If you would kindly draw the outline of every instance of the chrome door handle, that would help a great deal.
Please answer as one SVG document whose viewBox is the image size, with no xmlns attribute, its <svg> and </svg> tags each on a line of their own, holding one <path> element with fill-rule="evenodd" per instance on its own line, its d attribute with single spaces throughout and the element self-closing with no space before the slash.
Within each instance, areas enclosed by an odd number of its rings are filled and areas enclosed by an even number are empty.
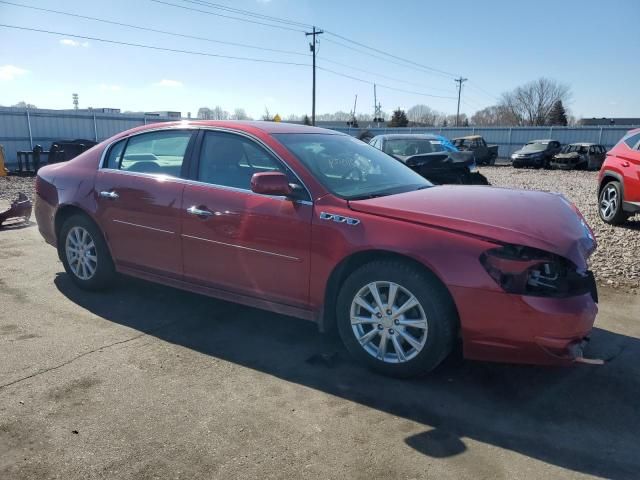
<svg viewBox="0 0 640 480">
<path fill-rule="evenodd" d="M 120 197 L 119 196 L 116 192 L 112 191 L 102 191 L 100 192 L 99 193 L 100 197 L 112 199 L 116 199 Z"/>
<path fill-rule="evenodd" d="M 213 215 L 212 211 L 200 209 L 195 206 L 192 206 L 187 209 L 187 213 L 198 216 L 203 217 L 208 217 Z"/>
</svg>

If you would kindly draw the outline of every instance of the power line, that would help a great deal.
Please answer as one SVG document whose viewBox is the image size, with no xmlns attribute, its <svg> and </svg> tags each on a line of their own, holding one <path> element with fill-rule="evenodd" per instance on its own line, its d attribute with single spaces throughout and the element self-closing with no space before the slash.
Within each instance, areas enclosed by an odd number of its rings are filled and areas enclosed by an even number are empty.
<svg viewBox="0 0 640 480">
<path fill-rule="evenodd" d="M 203 0 L 182 0 L 182 2 L 202 5 L 213 9 L 217 9 L 233 13 L 250 16 L 256 18 L 292 25 L 299 26 L 305 28 L 313 27 L 312 25 L 279 17 L 271 16 L 250 11 L 227 6 Z"/>
<path fill-rule="evenodd" d="M 276 49 L 241 43 L 224 41 L 206 37 L 184 34 L 126 23 L 95 17 L 68 12 L 44 8 L 32 6 L 4 0 L 0 0 L 0 3 L 23 8 L 93 21 L 113 25 L 183 38 L 193 39 L 203 41 L 259 50 L 280 53 L 309 57 L 309 54 L 287 50 Z M 355 67 L 339 62 L 323 58 L 323 62 L 334 64 L 346 68 L 377 76 L 377 77 L 386 79 L 431 90 L 447 91 L 449 90 L 432 87 L 426 87 L 416 83 Z"/>
<path fill-rule="evenodd" d="M 62 15 L 114 25 L 130 28 L 173 36 L 198 40 L 228 45 L 273 52 L 309 57 L 306 53 L 270 48 L 247 44 L 219 40 L 210 38 L 184 34 L 146 27 L 125 23 L 104 19 L 61 11 L 49 9 L 0 0 L 0 3 L 29 9 Z"/>
<path fill-rule="evenodd" d="M 485 90 L 474 84 L 470 84 L 469 87 L 477 91 L 486 95 L 486 96 L 498 101 L 501 99 L 497 96 Z"/>
<path fill-rule="evenodd" d="M 7 24 L 0 24 L 0 28 L 6 28 L 47 34 L 75 38 L 124 46 L 142 48 L 160 51 L 210 57 L 262 63 L 281 64 L 286 65 L 307 67 L 311 64 L 245 57 L 218 54 L 207 52 L 169 48 L 137 43 L 120 41 L 91 36 L 74 34 L 67 33 Z M 436 98 L 451 99 L 455 99 L 455 97 L 433 95 L 421 92 L 412 91 L 381 84 L 377 84 L 378 87 L 411 94 Z M 374 82 L 346 74 L 317 65 L 317 69 L 322 70 L 335 75 L 372 85 Z"/>
<path fill-rule="evenodd" d="M 312 25 L 278 17 L 266 15 L 247 10 L 230 7 L 205 0 L 182 0 L 183 2 L 188 3 L 205 6 L 215 9 L 219 9 L 233 13 L 239 14 L 270 21 L 311 28 Z M 326 31 L 328 34 L 359 46 L 401 61 L 431 72 L 436 73 L 450 77 L 455 77 L 456 74 L 418 63 L 412 60 L 406 59 L 364 44 L 333 32 Z M 345 45 L 335 42 L 330 42 L 343 46 Z"/>
<path fill-rule="evenodd" d="M 390 90 L 406 93 L 422 96 L 445 99 L 456 99 L 456 97 L 450 96 L 442 96 L 429 94 L 425 93 L 402 89 L 381 84 L 368 80 L 357 77 L 332 70 L 321 66 L 317 66 L 318 69 L 336 75 L 371 85 L 377 85 L 377 87 L 381 87 Z"/>
<path fill-rule="evenodd" d="M 437 74 L 447 77 L 455 77 L 455 74 L 419 63 L 381 50 L 367 45 L 336 33 L 325 30 L 327 34 L 331 35 L 364 48 L 403 62 L 398 64 L 406 67 L 410 65 L 421 69 L 430 73 Z M 270 21 L 302 26 L 308 28 L 312 27 L 311 25 L 286 19 L 279 17 L 264 15 L 251 11 L 229 7 L 203 0 L 182 0 L 183 2 L 220 9 L 241 15 L 245 15 Z M 156 3 L 163 4 L 185 9 L 233 19 L 253 23 L 305 33 L 305 31 L 280 25 L 267 24 L 251 20 L 228 16 L 194 8 L 175 4 L 160 0 L 150 0 Z M 383 58 L 367 53 L 361 51 L 359 52 L 387 61 L 391 61 L 387 58 Z M 353 48 L 335 41 L 327 40 L 333 43 L 354 50 Z"/>
<path fill-rule="evenodd" d="M 431 87 L 427 87 L 423 85 L 401 79 L 394 77 L 392 77 L 368 70 L 355 67 L 343 63 L 323 58 L 322 59 L 323 62 L 332 64 L 353 70 L 358 71 L 372 75 L 377 77 L 386 79 L 409 85 L 416 86 L 420 88 L 426 88 L 432 90 L 447 92 L 451 92 L 451 90 L 441 88 Z"/>
<path fill-rule="evenodd" d="M 335 37 L 369 50 L 379 53 L 412 65 L 420 67 L 427 70 L 447 76 L 451 77 L 455 77 L 457 75 L 452 73 L 418 63 L 378 49 L 361 43 L 344 36 L 328 31 L 326 33 Z"/>
<path fill-rule="evenodd" d="M 164 51 L 202 56 L 212 57 L 254 62 L 278 64 L 309 67 L 309 64 L 256 58 L 250 57 L 244 57 L 189 50 L 176 49 L 136 43 L 113 40 L 96 37 L 59 32 L 5 24 L 0 24 L 0 27 L 43 33 L 68 37 L 77 38 L 112 44 L 135 47 Z"/>
<path fill-rule="evenodd" d="M 282 25 L 276 25 L 248 19 L 231 16 L 213 12 L 206 10 L 199 9 L 187 6 L 179 5 L 159 0 L 149 0 L 156 3 L 170 6 L 183 9 L 220 17 L 231 19 L 244 22 L 266 26 L 301 33 L 305 33 L 303 29 L 294 28 Z"/>
<path fill-rule="evenodd" d="M 327 38 L 322 41 L 331 43 L 367 56 L 381 60 L 388 63 L 400 66 L 411 69 L 423 73 L 427 73 L 432 74 L 432 72 L 426 71 L 424 69 L 409 65 L 399 62 L 368 52 L 353 47 Z"/>
</svg>

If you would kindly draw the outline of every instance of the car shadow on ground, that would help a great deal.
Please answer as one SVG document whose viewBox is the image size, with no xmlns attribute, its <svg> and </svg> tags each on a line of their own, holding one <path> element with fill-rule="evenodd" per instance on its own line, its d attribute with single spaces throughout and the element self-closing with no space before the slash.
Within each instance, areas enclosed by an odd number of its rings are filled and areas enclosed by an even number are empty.
<svg viewBox="0 0 640 480">
<path fill-rule="evenodd" d="M 612 478 L 635 478 L 640 470 L 640 417 L 638 403 L 640 396 L 640 341 L 635 338 L 595 328 L 590 354 L 609 360 L 605 366 L 577 366 L 573 368 L 544 368 L 449 360 L 429 376 L 411 380 L 397 380 L 378 376 L 353 363 L 347 355 L 336 335 L 321 335 L 312 323 L 216 300 L 120 276 L 117 287 L 108 292 L 90 293 L 78 290 L 66 274 L 60 273 L 55 280 L 56 287 L 73 302 L 102 318 L 146 333 L 168 342 L 299 384 L 422 424 L 426 431 L 404 439 L 406 444 L 427 456 L 445 458 L 465 453 L 467 438 L 513 451 L 572 471 Z"/>
</svg>

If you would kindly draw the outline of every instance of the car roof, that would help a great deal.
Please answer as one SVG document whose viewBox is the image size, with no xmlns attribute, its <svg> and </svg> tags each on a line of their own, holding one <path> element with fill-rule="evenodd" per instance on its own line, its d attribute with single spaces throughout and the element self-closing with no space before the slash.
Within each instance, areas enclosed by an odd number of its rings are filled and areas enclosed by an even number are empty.
<svg viewBox="0 0 640 480">
<path fill-rule="evenodd" d="M 531 140 L 527 142 L 527 144 L 534 143 L 548 143 L 552 141 L 556 141 L 558 140 L 550 139 L 540 139 L 536 140 Z"/>
<path fill-rule="evenodd" d="M 482 138 L 482 136 L 480 135 L 469 135 L 471 136 L 467 136 L 457 137 L 452 140 L 469 140 Z"/>
<path fill-rule="evenodd" d="M 586 146 L 599 145 L 599 144 L 587 142 L 578 142 L 569 144 L 571 146 Z"/>
<path fill-rule="evenodd" d="M 170 128 L 181 127 L 216 127 L 247 132 L 252 132 L 261 131 L 268 134 L 287 133 L 308 133 L 341 135 L 345 135 L 343 133 L 318 127 L 282 122 L 258 121 L 217 120 L 216 120 L 183 120 L 185 121 L 167 122 L 162 122 L 150 124 L 136 128 L 135 131 L 153 130 L 162 127 Z"/>
<path fill-rule="evenodd" d="M 439 140 L 444 137 L 433 134 L 421 134 L 418 133 L 414 134 L 380 134 L 375 137 L 381 137 L 385 139 L 422 139 Z"/>
</svg>

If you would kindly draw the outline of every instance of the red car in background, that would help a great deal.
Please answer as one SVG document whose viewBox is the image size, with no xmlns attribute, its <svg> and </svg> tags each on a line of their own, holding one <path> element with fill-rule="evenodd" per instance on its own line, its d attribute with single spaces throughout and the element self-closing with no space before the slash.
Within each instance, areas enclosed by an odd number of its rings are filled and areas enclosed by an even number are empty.
<svg viewBox="0 0 640 480">
<path fill-rule="evenodd" d="M 601 218 L 604 222 L 615 225 L 623 224 L 630 216 L 640 212 L 640 129 L 636 129 L 629 132 L 608 152 L 599 174 L 599 187 L 598 194 L 599 206 L 598 210 Z"/>
<path fill-rule="evenodd" d="M 108 286 L 117 272 L 180 288 L 313 321 L 324 331 L 336 326 L 350 354 L 380 372 L 398 376 L 416 375 L 434 369 L 461 339 L 466 358 L 540 364 L 565 364 L 582 359 L 582 346 L 590 334 L 597 310 L 597 291 L 586 261 L 596 246 L 592 232 L 577 209 L 562 196 L 550 193 L 469 186 L 435 186 L 392 157 L 347 135 L 318 128 L 267 122 L 191 122 L 150 125 L 121 133 L 64 164 L 46 166 L 38 172 L 36 214 L 39 230 L 47 242 L 56 247 L 68 275 L 80 287 L 92 290 Z"/>
</svg>

